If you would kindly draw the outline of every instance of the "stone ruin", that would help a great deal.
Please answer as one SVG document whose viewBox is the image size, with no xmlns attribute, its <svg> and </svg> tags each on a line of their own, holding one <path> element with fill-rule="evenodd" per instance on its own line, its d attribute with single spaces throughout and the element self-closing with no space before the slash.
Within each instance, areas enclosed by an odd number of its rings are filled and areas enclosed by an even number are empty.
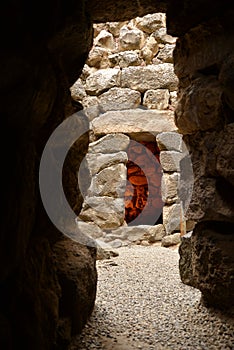
<svg viewBox="0 0 234 350">
<path fill-rule="evenodd" d="M 97 276 L 95 266 L 96 250 L 77 243 L 67 238 L 53 226 L 43 207 L 39 192 L 38 170 L 42 152 L 48 139 L 58 125 L 68 117 L 80 110 L 80 102 L 71 99 L 70 88 L 80 75 L 93 44 L 93 24 L 122 22 L 151 13 L 166 13 L 167 32 L 178 38 L 173 55 L 175 72 L 179 82 L 177 105 L 175 111 L 175 123 L 191 155 L 194 173 L 194 188 L 187 216 L 197 223 L 190 238 L 184 236 L 180 248 L 180 273 L 182 281 L 200 289 L 205 304 L 230 311 L 234 309 L 234 257 L 234 213 L 233 191 L 234 185 L 234 51 L 234 2 L 227 0 L 180 1 L 170 0 L 111 1 L 107 0 L 73 1 L 58 0 L 45 2 L 36 0 L 33 7 L 17 0 L 2 3 L 1 20 L 1 81 L 1 118 L 3 134 L 8 136 L 8 143 L 2 138 L 2 185 L 1 192 L 2 204 L 0 258 L 1 310 L 0 347 L 4 349 L 66 349 L 71 337 L 79 333 L 93 310 L 95 300 Z M 88 134 L 84 134 L 80 141 L 72 148 L 64 165 L 64 189 L 71 207 L 78 215 L 82 207 L 83 198 L 77 187 L 78 166 L 87 152 L 89 143 Z M 156 65 L 123 67 L 121 71 L 116 67 L 115 73 L 136 71 L 136 79 L 131 86 L 125 86 L 125 92 L 136 84 L 144 85 L 146 71 L 152 76 L 150 90 L 158 89 L 159 82 L 153 73 L 162 67 L 170 67 L 170 61 Z M 101 96 L 89 95 L 84 88 L 84 97 L 91 98 L 94 109 Z M 169 39 L 164 29 L 159 32 L 164 39 Z M 171 90 L 168 106 L 172 106 L 172 94 Z M 128 85 L 129 75 L 125 76 L 125 84 Z M 144 68 L 145 74 L 137 75 Z M 123 49 L 120 58 L 126 55 Z M 157 41 L 162 40 L 159 34 Z"/>
<path fill-rule="evenodd" d="M 181 189 L 180 172 L 180 162 L 188 153 L 183 144 L 182 137 L 174 123 L 174 110 L 176 106 L 178 81 L 173 69 L 173 54 L 176 38 L 167 34 L 166 25 L 166 17 L 164 13 L 155 13 L 123 22 L 111 22 L 94 25 L 94 43 L 80 77 L 71 88 L 71 93 L 74 100 L 82 104 L 90 121 L 91 141 L 86 158 L 88 170 L 85 176 L 82 170 L 79 182 L 83 190 L 84 202 L 77 224 L 83 232 L 95 239 L 109 243 L 114 247 L 134 243 L 147 245 L 161 240 L 164 246 L 180 243 L 180 235 L 186 232 L 186 219 L 184 215 L 183 204 L 179 195 Z M 191 222 L 187 226 L 187 230 L 191 230 Z M 82 176 L 87 180 L 83 184 Z"/>
</svg>

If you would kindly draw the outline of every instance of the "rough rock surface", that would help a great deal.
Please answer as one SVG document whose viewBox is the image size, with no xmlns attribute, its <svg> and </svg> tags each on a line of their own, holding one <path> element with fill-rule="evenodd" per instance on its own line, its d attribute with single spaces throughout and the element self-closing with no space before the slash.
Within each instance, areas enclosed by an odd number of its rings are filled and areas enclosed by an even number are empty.
<svg viewBox="0 0 234 350">
<path fill-rule="evenodd" d="M 100 197 L 86 197 L 81 213 L 78 215 L 81 220 L 92 222 L 93 220 L 97 225 L 103 229 L 111 229 L 116 228 L 122 225 L 124 221 L 124 201 L 120 198 L 115 199 L 107 196 Z"/>
<path fill-rule="evenodd" d="M 121 86 L 137 90 L 144 93 L 148 89 L 168 89 L 172 91 L 176 90 L 178 84 L 178 80 L 174 72 L 173 64 L 169 63 L 165 63 L 157 65 L 149 65 L 146 67 L 130 67 L 122 69 L 121 80 Z"/>
<path fill-rule="evenodd" d="M 232 225 L 223 223 L 213 222 L 206 222 L 197 224 L 190 238 L 186 238 L 182 243 L 180 247 L 180 268 L 182 281 L 201 290 L 205 302 L 209 305 L 215 305 L 218 307 L 228 310 L 234 310 L 234 303 L 233 299 L 234 291 L 234 281 L 233 276 L 234 272 L 233 263 L 234 257 L 233 259 L 234 242 L 232 229 Z"/>
<path fill-rule="evenodd" d="M 119 151 L 126 151 L 130 141 L 129 137 L 123 134 L 109 134 L 99 139 L 95 142 L 89 144 L 89 150 L 88 148 L 89 153 L 116 153 Z"/>
</svg>

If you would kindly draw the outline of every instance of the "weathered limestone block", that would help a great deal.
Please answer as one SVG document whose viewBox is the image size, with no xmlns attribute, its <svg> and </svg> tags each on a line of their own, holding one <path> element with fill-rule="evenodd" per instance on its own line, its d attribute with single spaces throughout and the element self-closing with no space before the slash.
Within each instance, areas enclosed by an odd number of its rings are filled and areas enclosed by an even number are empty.
<svg viewBox="0 0 234 350">
<path fill-rule="evenodd" d="M 131 242 L 135 242 L 144 240 L 148 240 L 152 243 L 158 241 L 160 241 L 165 234 L 166 234 L 163 225 L 157 225 L 153 226 L 149 225 L 140 225 L 136 226 L 127 226 L 121 227 L 111 232 L 116 236 L 114 237 L 119 237 L 124 240 L 127 240 Z"/>
<path fill-rule="evenodd" d="M 180 172 L 180 162 L 184 156 L 182 153 L 174 151 L 161 151 L 160 154 L 160 162 L 162 167 L 164 171 L 169 172 Z"/>
<path fill-rule="evenodd" d="M 91 67 L 87 64 L 85 64 L 83 68 L 81 73 L 80 78 L 84 85 L 86 80 L 92 73 L 93 73 L 97 71 L 97 69 L 93 67 Z"/>
<path fill-rule="evenodd" d="M 126 226 L 121 226 L 123 227 L 112 230 L 107 230 L 110 232 L 106 232 L 106 233 L 103 239 L 104 239 L 105 242 L 108 243 L 117 239 L 122 241 L 123 242 L 130 242 L 127 239 L 127 233 L 125 232 L 123 228 L 125 227 L 126 229 Z"/>
<path fill-rule="evenodd" d="M 119 86 L 120 70 L 116 68 L 112 69 L 102 69 L 90 75 L 89 76 L 86 81 L 85 88 L 86 92 L 90 94 L 91 95 L 97 95 L 104 91 L 105 90 L 115 86 Z"/>
<path fill-rule="evenodd" d="M 143 58 L 146 64 L 150 64 L 154 56 L 158 53 L 159 49 L 158 43 L 157 42 L 153 36 L 150 36 L 146 41 L 144 46 L 141 50 L 140 55 L 141 58 Z"/>
<path fill-rule="evenodd" d="M 174 72 L 173 64 L 169 63 L 164 63 L 157 65 L 149 65 L 145 67 L 130 67 L 122 69 L 121 80 L 121 87 L 126 87 L 137 90 L 141 92 L 145 92 L 146 90 L 153 89 L 168 89 L 171 91 L 177 90 L 178 80 Z"/>
<path fill-rule="evenodd" d="M 102 30 L 106 30 L 107 28 L 107 24 L 105 23 L 95 23 L 93 26 L 93 31 L 94 31 L 93 35 L 94 33 L 94 38 L 96 38 Z"/>
<path fill-rule="evenodd" d="M 102 47 L 94 46 L 90 52 L 87 60 L 87 64 L 92 67 L 94 67 L 98 69 L 104 69 L 109 67 L 109 61 L 108 57 L 109 51 L 106 49 Z"/>
<path fill-rule="evenodd" d="M 215 222 L 206 222 L 197 224 L 189 240 L 189 241 L 183 239 L 179 249 L 180 255 L 179 268 L 182 281 L 186 284 L 191 285 L 201 290 L 203 296 L 203 300 L 209 305 L 221 308 L 226 308 L 230 311 L 234 309 L 234 301 L 233 297 L 234 293 L 234 257 L 233 253 L 234 249 L 233 224 L 213 221 Z"/>
<path fill-rule="evenodd" d="M 174 113 L 171 111 L 147 110 L 142 109 L 138 109 L 134 109 L 122 111 L 113 111 L 107 112 L 92 121 L 92 126 L 93 130 L 96 135 L 101 135 L 111 133 L 126 133 L 133 134 L 143 132 L 147 132 L 152 133 L 152 135 L 158 134 L 159 132 L 166 131 L 177 131 L 174 122 Z"/>
<path fill-rule="evenodd" d="M 88 223 L 81 220 L 77 220 L 76 222 L 78 230 L 80 230 L 85 236 L 90 237 L 90 238 L 95 240 L 103 236 L 103 232 L 100 228 L 99 226 L 98 226 L 94 223 Z"/>
<path fill-rule="evenodd" d="M 134 50 L 141 49 L 143 45 L 144 41 L 144 36 L 142 32 L 138 29 L 130 29 L 125 25 L 120 29 L 119 42 L 119 46 L 120 50 Z"/>
<path fill-rule="evenodd" d="M 131 66 L 137 66 L 141 65 L 142 61 L 139 57 L 138 52 L 136 51 L 125 51 L 110 55 L 109 56 L 109 60 L 112 67 L 113 65 L 113 67 L 118 65 L 121 68 L 125 68 Z"/>
<path fill-rule="evenodd" d="M 180 176 L 178 173 L 168 174 L 164 173 L 162 177 L 162 181 L 161 188 L 162 199 L 165 203 L 170 204 L 171 204 L 177 201 L 178 200 L 179 184 L 179 180 Z"/>
<path fill-rule="evenodd" d="M 86 197 L 83 206 L 82 210 L 79 216 L 80 219 L 86 222 L 93 222 L 98 225 L 102 229 L 113 229 L 121 226 L 124 222 L 125 209 L 124 200 L 119 198 L 113 198 L 105 196 L 100 197 Z"/>
<path fill-rule="evenodd" d="M 106 30 L 102 30 L 97 36 L 94 41 L 94 45 L 97 46 L 99 46 L 110 50 L 114 50 L 115 48 L 115 42 L 112 34 L 110 33 Z"/>
<path fill-rule="evenodd" d="M 167 247 L 180 244 L 181 240 L 181 238 L 180 233 L 176 233 L 168 235 L 167 235 L 162 238 L 161 244 L 163 247 Z"/>
<path fill-rule="evenodd" d="M 126 24 L 129 22 L 126 21 L 124 22 L 108 22 L 106 23 L 108 31 L 115 37 L 118 37 L 120 33 L 120 29 Z"/>
<path fill-rule="evenodd" d="M 121 151 L 125 151 L 129 145 L 130 139 L 129 137 L 123 134 L 119 133 L 117 134 L 110 134 L 105 136 L 94 142 L 89 144 L 89 147 L 88 152 L 91 153 L 115 153 Z"/>
<path fill-rule="evenodd" d="M 160 224 L 153 226 L 153 230 L 151 231 L 150 232 L 150 236 L 148 238 L 149 243 L 154 243 L 158 241 L 161 241 L 166 234 L 165 228 L 163 224 Z"/>
<path fill-rule="evenodd" d="M 179 98 L 175 114 L 175 120 L 180 132 L 184 134 L 191 134 L 197 132 L 195 131 L 213 129 L 219 125 L 222 121 L 221 104 L 222 106 L 221 98 L 222 94 L 222 90 L 218 81 L 215 77 L 212 76 L 208 77 L 204 77 L 195 79 L 187 88 L 183 90 L 179 97 Z"/>
<path fill-rule="evenodd" d="M 117 164 L 107 167 L 102 170 L 92 178 L 91 184 L 88 190 L 88 196 L 94 197 L 97 196 L 106 196 L 118 198 L 123 197 L 125 192 L 127 177 L 127 172 L 125 164 Z"/>
<path fill-rule="evenodd" d="M 94 153 L 89 153 L 86 155 L 87 163 L 88 161 L 88 166 L 90 170 L 92 175 L 95 175 L 105 168 L 119 163 L 126 163 L 128 159 L 126 152 L 121 151 L 119 152 L 110 154 Z"/>
<path fill-rule="evenodd" d="M 166 89 L 159 89 L 155 90 L 147 90 L 144 95 L 143 104 L 145 106 L 150 109 L 155 109 L 162 110 L 167 109 L 169 102 L 169 97 L 170 95 L 168 90 Z"/>
<path fill-rule="evenodd" d="M 168 205 L 163 207 L 163 224 L 164 224 L 167 235 L 169 235 L 174 231 L 176 231 L 180 229 L 181 211 L 181 205 L 179 204 L 173 204 L 169 206 Z"/>
<path fill-rule="evenodd" d="M 177 99 L 178 101 L 177 91 L 171 91 L 170 94 L 170 102 L 169 102 L 171 107 L 174 109 L 177 107 Z"/>
<path fill-rule="evenodd" d="M 86 96 L 82 101 L 82 106 L 83 104 L 85 114 L 86 114 L 90 121 L 99 116 L 102 111 L 100 106 L 99 99 L 95 96 Z"/>
<path fill-rule="evenodd" d="M 157 58 L 161 60 L 162 62 L 169 63 L 173 63 L 173 53 L 175 46 L 175 44 L 165 44 L 165 45 L 159 52 L 157 56 Z"/>
<path fill-rule="evenodd" d="M 70 89 L 72 98 L 76 101 L 80 101 L 84 98 L 86 97 L 86 92 L 83 84 L 81 80 L 82 79 L 78 79 L 72 86 Z"/>
<path fill-rule="evenodd" d="M 149 14 L 143 17 L 137 17 L 136 20 L 136 26 L 140 29 L 149 34 L 153 33 L 155 31 L 160 28 L 165 27 L 166 27 L 166 17 L 164 13 L 155 13 L 153 14 Z"/>
<path fill-rule="evenodd" d="M 174 132 L 162 132 L 156 136 L 156 139 L 158 146 L 161 151 L 167 150 L 170 151 L 175 150 L 173 151 L 182 152 L 186 150 L 184 148 L 186 147 L 183 143 L 182 135 L 178 133 Z"/>
<path fill-rule="evenodd" d="M 135 108 L 139 106 L 141 102 L 141 96 L 140 92 L 126 88 L 119 88 L 116 87 L 112 88 L 106 92 L 99 96 L 99 99 L 101 107 L 104 112 L 114 110 L 123 110 Z"/>
<path fill-rule="evenodd" d="M 167 34 L 167 30 L 164 26 L 163 28 L 160 28 L 153 32 L 153 34 L 152 34 L 158 43 L 169 44 L 175 44 L 177 39 L 177 38 Z"/>
</svg>

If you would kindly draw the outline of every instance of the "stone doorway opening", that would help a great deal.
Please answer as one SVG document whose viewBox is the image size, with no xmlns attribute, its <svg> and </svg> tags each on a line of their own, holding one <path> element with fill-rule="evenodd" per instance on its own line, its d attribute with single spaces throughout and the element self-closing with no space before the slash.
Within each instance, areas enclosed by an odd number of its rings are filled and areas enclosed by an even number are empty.
<svg viewBox="0 0 234 350">
<path fill-rule="evenodd" d="M 71 93 L 74 100 L 82 104 L 90 124 L 90 143 L 88 153 L 86 158 L 89 176 L 83 176 L 84 180 L 90 178 L 84 198 L 82 209 L 79 216 L 81 229 L 96 239 L 100 239 L 115 246 L 119 246 L 139 242 L 150 243 L 168 239 L 169 242 L 175 235 L 179 242 L 181 215 L 181 205 L 178 193 L 180 181 L 180 161 L 183 157 L 182 138 L 174 122 L 174 113 L 177 103 L 178 80 L 174 72 L 173 55 L 176 39 L 167 34 L 165 14 L 159 13 L 137 18 L 125 22 L 103 23 L 94 26 L 94 43 L 81 75 L 77 82 L 71 88 Z"/>
<path fill-rule="evenodd" d="M 141 225 L 153 225 L 162 224 L 162 212 L 164 203 L 162 199 L 161 188 L 162 175 L 163 171 L 160 162 L 160 150 L 156 141 L 141 141 L 137 142 L 132 141 L 129 145 L 126 151 L 129 159 L 126 164 L 127 170 L 127 182 L 124 196 L 125 204 L 125 220 L 128 226 Z"/>
</svg>

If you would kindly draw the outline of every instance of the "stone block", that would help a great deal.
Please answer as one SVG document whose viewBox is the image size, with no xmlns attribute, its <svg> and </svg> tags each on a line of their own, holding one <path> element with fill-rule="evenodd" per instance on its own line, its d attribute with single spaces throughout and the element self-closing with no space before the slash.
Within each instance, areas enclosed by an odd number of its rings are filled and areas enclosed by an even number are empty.
<svg viewBox="0 0 234 350">
<path fill-rule="evenodd" d="M 112 88 L 106 92 L 99 96 L 99 99 L 101 107 L 104 112 L 108 111 L 117 110 L 123 110 L 136 108 L 140 105 L 141 101 L 141 96 L 140 92 L 126 88 L 119 88 L 115 87 L 113 88 Z"/>
<path fill-rule="evenodd" d="M 162 151 L 166 150 L 167 151 L 174 151 L 181 152 L 186 151 L 186 147 L 183 143 L 182 135 L 178 133 L 174 132 L 161 132 L 163 133 L 159 133 L 156 137 L 156 139 L 159 149 Z"/>
<path fill-rule="evenodd" d="M 170 105 L 174 110 L 177 106 L 178 96 L 177 91 L 171 91 L 170 94 L 170 98 L 169 103 Z"/>
<path fill-rule="evenodd" d="M 101 135 L 111 133 L 126 133 L 131 134 L 142 133 L 146 132 L 151 133 L 155 135 L 163 131 L 177 131 L 174 122 L 174 113 L 171 111 L 149 110 L 138 108 L 136 109 L 127 110 L 121 111 L 110 111 L 103 114 L 99 117 L 94 119 L 92 122 L 92 129 L 96 135 Z"/>
<path fill-rule="evenodd" d="M 96 118 L 102 113 L 100 105 L 98 98 L 95 96 L 87 96 L 82 100 L 82 104 L 84 108 L 84 112 L 87 116 L 90 121 L 91 121 L 95 118 Z"/>
<path fill-rule="evenodd" d="M 98 226 L 94 223 L 88 223 L 81 220 L 76 220 L 76 222 L 78 230 L 80 230 L 82 234 L 93 239 L 95 239 L 99 238 L 103 236 L 103 232 L 100 228 L 99 226 Z"/>
<path fill-rule="evenodd" d="M 181 238 L 180 233 L 175 233 L 173 234 L 172 234 L 164 236 L 161 242 L 161 244 L 163 247 L 167 247 L 180 244 L 181 240 Z"/>
<path fill-rule="evenodd" d="M 93 176 L 90 187 L 89 187 L 87 195 L 92 197 L 95 196 L 107 196 L 111 197 L 120 198 L 124 197 L 125 190 L 126 186 L 127 176 L 127 170 L 125 165 L 121 164 L 118 164 L 111 166 L 104 169 L 94 176 Z"/>
<path fill-rule="evenodd" d="M 167 172 L 180 172 L 180 161 L 183 159 L 184 155 L 184 154 L 179 152 L 173 151 L 161 151 L 160 154 L 160 162 L 163 170 Z"/>
<path fill-rule="evenodd" d="M 175 44 L 177 39 L 177 38 L 167 34 L 167 29 L 164 27 L 162 27 L 153 32 L 153 34 L 152 34 L 158 43 L 169 44 Z"/>
<path fill-rule="evenodd" d="M 111 88 L 115 86 L 119 86 L 120 72 L 120 70 L 116 68 L 111 69 L 111 68 L 107 69 L 101 69 L 89 75 L 87 79 L 86 78 L 85 88 L 86 92 L 91 95 L 98 95 L 103 92 L 103 91 Z"/>
<path fill-rule="evenodd" d="M 115 199 L 110 197 L 102 197 L 86 197 L 83 206 L 82 210 L 78 218 L 86 222 L 93 222 L 97 225 L 102 229 L 112 229 L 117 228 L 124 223 L 125 209 L 124 200 L 119 198 Z"/>
<path fill-rule="evenodd" d="M 104 69 L 109 67 L 109 61 L 108 56 L 109 52 L 107 49 L 100 47 L 94 46 L 90 52 L 87 60 L 87 64 L 92 67 L 94 67 L 98 69 Z"/>
<path fill-rule="evenodd" d="M 143 104 L 145 106 L 150 109 L 155 109 L 162 110 L 167 109 L 169 102 L 169 97 L 170 95 L 168 90 L 166 89 L 159 89 L 155 90 L 147 90 L 144 95 Z"/>
<path fill-rule="evenodd" d="M 167 235 L 170 235 L 172 232 L 180 230 L 181 214 L 181 205 L 179 204 L 174 204 L 170 205 L 165 205 L 163 208 L 163 224 L 164 224 Z"/>
<path fill-rule="evenodd" d="M 164 29 L 166 26 L 166 15 L 163 13 L 155 13 L 153 14 L 149 14 L 143 17 L 137 17 L 136 20 L 136 26 L 143 31 L 149 34 L 150 34 L 159 29 L 163 27 Z"/>
<path fill-rule="evenodd" d="M 163 226 L 164 225 L 157 225 L 153 226 L 149 225 L 139 225 L 137 226 L 127 226 L 121 227 L 111 232 L 116 236 L 123 237 L 124 237 L 124 239 L 129 241 L 132 242 L 136 242 L 146 240 L 150 241 L 152 243 L 158 241 L 160 241 L 165 234 L 165 230 Z"/>
<path fill-rule="evenodd" d="M 154 228 L 150 231 L 150 236 L 148 238 L 149 243 L 154 243 L 158 241 L 161 241 L 162 239 L 166 234 L 165 228 L 163 224 L 159 224 L 152 227 Z"/>
<path fill-rule="evenodd" d="M 118 66 L 121 68 L 125 68 L 131 66 L 137 66 L 141 65 L 142 61 L 139 57 L 137 51 L 122 51 L 124 52 L 120 52 L 109 55 L 109 60 L 111 68 L 112 67 Z"/>
<path fill-rule="evenodd" d="M 108 31 L 115 37 L 118 37 L 120 33 L 120 29 L 126 24 L 129 22 L 126 21 L 124 22 L 108 22 L 106 23 Z"/>
<path fill-rule="evenodd" d="M 109 32 L 107 30 L 103 29 L 97 36 L 94 41 L 94 46 L 99 46 L 110 50 L 114 50 L 115 48 L 115 43 L 113 35 Z"/>
<path fill-rule="evenodd" d="M 143 93 L 147 90 L 152 89 L 167 89 L 173 91 L 177 89 L 178 83 L 178 79 L 174 72 L 174 68 L 172 63 L 161 63 L 163 64 L 153 65 L 132 67 L 124 68 L 121 75 L 121 87 L 126 87 L 137 90 Z"/>
<path fill-rule="evenodd" d="M 167 63 L 173 63 L 173 53 L 175 46 L 175 44 L 165 44 L 165 45 L 159 52 L 157 56 L 157 59 L 160 59 L 162 62 Z"/>
<path fill-rule="evenodd" d="M 141 49 L 143 45 L 144 41 L 144 37 L 143 32 L 136 28 L 132 29 L 129 29 L 128 26 L 124 26 L 120 29 L 119 42 L 119 46 L 120 50 L 134 50 Z"/>
<path fill-rule="evenodd" d="M 106 154 L 112 153 L 116 153 L 120 151 L 125 151 L 127 148 L 130 142 L 130 138 L 126 135 L 120 133 L 118 134 L 110 134 L 103 137 L 94 142 L 89 144 L 89 147 L 88 152 L 91 153 L 104 153 L 102 154 L 108 153 Z"/>
<path fill-rule="evenodd" d="M 144 47 L 141 49 L 140 56 L 144 60 L 146 64 L 150 64 L 154 56 L 158 53 L 159 49 L 158 44 L 154 37 L 152 36 L 150 36 L 146 41 Z"/>
<path fill-rule="evenodd" d="M 126 152 L 121 151 L 119 152 L 110 154 L 94 153 L 88 153 L 86 156 L 87 163 L 91 173 L 93 176 L 95 175 L 105 168 L 116 164 L 122 163 L 126 163 L 128 159 L 127 154 Z"/>
<path fill-rule="evenodd" d="M 76 101 L 80 101 L 84 98 L 86 97 L 86 92 L 83 84 L 81 80 L 82 79 L 78 79 L 71 87 L 70 89 L 72 98 Z"/>
<path fill-rule="evenodd" d="M 171 204 L 177 201 L 178 200 L 179 186 L 179 180 L 180 176 L 178 173 L 168 174 L 164 173 L 162 177 L 162 182 L 161 189 L 162 199 L 165 203 L 170 204 Z"/>
</svg>

